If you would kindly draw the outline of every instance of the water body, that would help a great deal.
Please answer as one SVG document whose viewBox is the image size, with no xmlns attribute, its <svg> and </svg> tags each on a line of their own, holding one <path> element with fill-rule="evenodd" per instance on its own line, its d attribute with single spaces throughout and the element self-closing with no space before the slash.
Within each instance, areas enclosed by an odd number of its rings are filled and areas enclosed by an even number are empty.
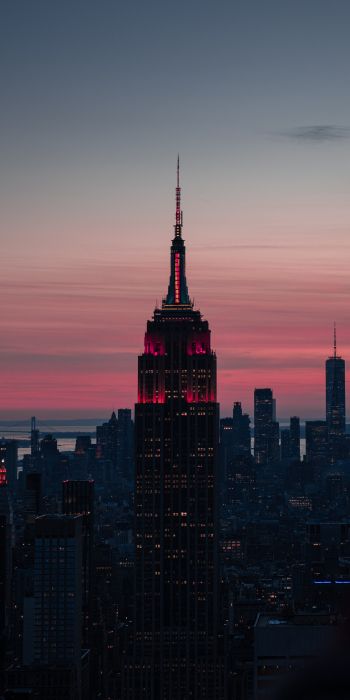
<svg viewBox="0 0 350 700">
<path fill-rule="evenodd" d="M 77 435 L 89 435 L 94 442 L 96 435 L 96 426 L 100 425 L 108 419 L 99 419 L 55 420 L 37 421 L 37 427 L 40 433 L 40 438 L 51 433 L 57 440 L 59 451 L 74 451 L 76 439 Z M 0 421 L 0 436 L 9 439 L 16 439 L 19 445 L 18 454 L 20 460 L 24 455 L 30 453 L 30 434 L 31 426 L 30 421 Z"/>
<path fill-rule="evenodd" d="M 74 451 L 76 439 L 77 435 L 89 435 L 94 442 L 96 435 L 96 426 L 101 424 L 109 419 L 109 416 L 104 419 L 98 418 L 94 419 L 56 420 L 37 421 L 37 426 L 40 432 L 40 438 L 47 434 L 52 434 L 57 440 L 59 451 Z M 21 460 L 25 454 L 30 453 L 30 421 L 0 421 L 0 437 L 18 440 L 19 445 L 18 454 Z M 305 439 L 303 436 L 300 441 L 301 445 L 301 455 L 305 455 Z M 288 425 L 281 424 L 281 428 L 288 427 Z M 255 442 L 252 438 L 252 451 Z"/>
</svg>

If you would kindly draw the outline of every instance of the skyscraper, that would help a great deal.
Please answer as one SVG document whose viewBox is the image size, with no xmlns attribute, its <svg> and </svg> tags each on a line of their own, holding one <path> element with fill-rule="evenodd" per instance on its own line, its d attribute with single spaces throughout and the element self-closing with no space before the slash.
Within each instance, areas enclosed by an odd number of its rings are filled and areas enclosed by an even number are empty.
<svg viewBox="0 0 350 700">
<path fill-rule="evenodd" d="M 292 461 L 300 461 L 300 418 L 297 416 L 291 416 L 290 419 L 290 457 Z"/>
<path fill-rule="evenodd" d="M 305 426 L 306 448 L 306 457 L 308 461 L 319 460 L 326 460 L 328 449 L 328 429 L 326 421 L 306 421 Z"/>
<path fill-rule="evenodd" d="M 117 457 L 117 463 L 120 476 L 121 475 L 128 479 L 132 478 L 133 455 L 133 422 L 131 416 L 131 409 L 118 409 L 118 434 Z"/>
<path fill-rule="evenodd" d="M 251 449 L 250 418 L 248 414 L 243 414 L 242 407 L 240 402 L 235 402 L 233 408 L 233 423 L 232 440 L 233 454 L 240 454 L 238 455 L 246 454 L 250 455 Z"/>
<path fill-rule="evenodd" d="M 228 465 L 232 457 L 233 443 L 233 418 L 229 417 L 220 419 L 219 451 L 220 471 L 219 477 L 220 481 L 220 486 L 225 492 L 227 484 L 226 482 L 228 473 Z"/>
<path fill-rule="evenodd" d="M 34 590 L 34 606 L 35 610 L 34 627 L 34 661 L 40 665 L 51 664 L 62 665 L 74 662 L 80 662 L 81 648 L 81 534 L 82 520 L 80 516 L 45 515 L 36 519 Z"/>
<path fill-rule="evenodd" d="M 110 460 L 111 463 L 115 468 L 117 464 L 118 440 L 118 421 L 114 410 L 109 420 L 96 428 L 96 443 L 102 454 L 103 458 Z"/>
<path fill-rule="evenodd" d="M 39 451 L 39 431 L 36 426 L 36 420 L 35 416 L 32 416 L 31 421 L 31 457 L 34 459 L 38 457 Z"/>
<path fill-rule="evenodd" d="M 83 621 L 83 641 L 86 648 L 88 644 L 91 612 L 92 576 L 92 566 L 94 511 L 94 482 L 91 480 L 65 480 L 62 484 L 62 512 L 66 515 L 82 515 L 82 599 Z"/>
<path fill-rule="evenodd" d="M 49 700 L 59 697 L 80 700 L 86 699 L 87 652 L 83 653 L 81 647 L 82 598 L 81 594 L 82 550 L 82 516 L 44 515 L 37 518 L 35 522 L 35 543 L 34 598 L 27 597 L 24 602 L 24 629 L 23 654 L 24 666 L 31 672 L 30 684 L 36 691 L 35 696 Z"/>
<path fill-rule="evenodd" d="M 273 397 L 272 390 L 267 387 L 262 389 L 255 389 L 254 394 L 254 453 L 255 461 L 260 464 L 265 464 L 271 462 L 278 461 L 279 457 L 279 424 L 275 421 L 276 405 L 275 400 Z"/>
<path fill-rule="evenodd" d="M 345 407 L 346 403 L 345 398 L 345 361 L 337 353 L 336 328 L 334 325 L 334 338 L 333 355 L 328 358 L 325 365 L 326 369 L 326 419 L 330 438 L 334 435 L 344 435 L 345 431 Z"/>
<path fill-rule="evenodd" d="M 281 432 L 281 460 L 284 461 L 289 462 L 291 457 L 291 439 L 290 430 L 288 429 L 282 429 Z"/>
<path fill-rule="evenodd" d="M 205 700 L 221 697 L 223 680 L 218 644 L 218 571 L 217 508 L 218 406 L 216 402 L 216 356 L 211 349 L 209 324 L 193 306 L 188 293 L 185 272 L 185 247 L 182 235 L 182 218 L 178 167 L 175 232 L 171 247 L 170 281 L 167 296 L 147 324 L 144 353 L 139 357 L 138 376 L 138 402 L 135 407 L 136 474 L 135 499 L 136 574 L 135 637 L 134 658 L 130 669 L 129 688 L 125 697 L 159 700 L 179 700 L 185 698 Z"/>
</svg>

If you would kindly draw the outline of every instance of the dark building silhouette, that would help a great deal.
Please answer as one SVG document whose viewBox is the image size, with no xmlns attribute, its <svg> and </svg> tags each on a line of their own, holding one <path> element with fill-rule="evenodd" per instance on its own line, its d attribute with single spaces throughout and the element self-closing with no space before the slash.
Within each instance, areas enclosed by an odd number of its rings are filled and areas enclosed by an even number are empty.
<svg viewBox="0 0 350 700">
<path fill-rule="evenodd" d="M 307 421 L 305 424 L 306 450 L 306 457 L 308 461 L 323 460 L 327 460 L 328 448 L 328 429 L 326 421 Z"/>
<path fill-rule="evenodd" d="M 281 460 L 286 462 L 290 461 L 291 457 L 291 437 L 290 430 L 288 429 L 282 429 L 281 432 Z"/>
<path fill-rule="evenodd" d="M 63 454 L 58 450 L 57 441 L 52 434 L 47 434 L 40 442 L 40 461 L 42 473 L 43 473 L 44 491 L 51 496 L 55 496 L 60 490 L 62 480 L 66 478 L 68 473 L 69 463 L 67 456 Z"/>
<path fill-rule="evenodd" d="M 34 608 L 35 612 L 34 627 L 34 662 L 39 665 L 52 664 L 56 665 L 74 662 L 79 662 L 81 653 L 81 634 L 80 630 L 81 616 L 81 536 L 82 518 L 53 515 L 40 517 L 36 520 L 35 541 Z"/>
<path fill-rule="evenodd" d="M 82 516 L 82 600 L 83 622 L 83 639 L 85 648 L 88 644 L 91 615 L 92 573 L 93 540 L 94 532 L 94 482 L 91 480 L 67 480 L 62 483 L 62 512 L 66 515 L 78 515 Z"/>
<path fill-rule="evenodd" d="M 43 515 L 35 520 L 35 545 L 34 592 L 24 598 L 23 645 L 23 667 L 14 665 L 7 671 L 7 686 L 13 691 L 26 688 L 39 700 L 88 700 L 88 652 L 82 651 L 81 636 L 82 608 L 81 583 L 82 545 L 82 518 L 78 516 L 54 515 Z"/>
<path fill-rule="evenodd" d="M 280 446 L 279 442 L 280 438 L 280 427 L 278 422 L 274 420 L 271 424 L 268 433 L 268 456 L 267 463 L 277 463 L 280 459 Z"/>
<path fill-rule="evenodd" d="M 147 324 L 144 353 L 139 357 L 138 376 L 138 402 L 135 407 L 136 473 L 135 503 L 136 573 L 135 642 L 133 663 L 129 667 L 129 677 L 124 697 L 157 700 L 173 700 L 183 698 L 207 700 L 222 697 L 222 665 L 218 647 L 218 534 L 217 530 L 218 406 L 216 402 L 216 357 L 211 348 L 209 327 L 189 298 L 185 274 L 185 248 L 182 236 L 182 214 L 180 210 L 180 189 L 178 181 L 176 192 L 176 214 L 175 235 L 172 242 L 170 280 L 167 297 Z"/>
<path fill-rule="evenodd" d="M 89 436 L 83 435 L 79 435 L 76 439 L 75 450 L 75 454 L 80 456 L 85 455 L 88 453 L 91 447 L 91 437 Z"/>
<path fill-rule="evenodd" d="M 58 454 L 57 440 L 51 434 L 47 434 L 40 442 L 40 450 L 42 455 L 44 459 L 54 457 Z"/>
<path fill-rule="evenodd" d="M 220 461 L 220 484 L 225 489 L 227 484 L 226 483 L 228 472 L 228 466 L 232 456 L 233 443 L 232 441 L 233 423 L 233 419 L 229 417 L 220 419 L 220 445 L 219 449 Z"/>
<path fill-rule="evenodd" d="M 336 435 L 343 435 L 345 432 L 346 412 L 345 395 L 345 361 L 337 354 L 336 333 L 336 328 L 334 328 L 334 348 L 333 355 L 328 358 L 325 365 L 326 371 L 326 418 L 329 434 L 329 436 Z"/>
<path fill-rule="evenodd" d="M 300 418 L 297 416 L 292 416 L 290 419 L 290 457 L 291 461 L 300 461 Z"/>
<path fill-rule="evenodd" d="M 40 450 L 39 441 L 39 431 L 36 426 L 36 419 L 34 415 L 31 419 L 31 455 L 32 459 L 33 459 L 37 458 Z"/>
<path fill-rule="evenodd" d="M 30 472 L 25 475 L 25 510 L 27 516 L 37 516 L 41 513 L 42 509 L 42 474 L 37 472 Z"/>
<path fill-rule="evenodd" d="M 35 520 L 35 547 L 34 596 L 25 598 L 24 609 L 23 668 L 13 668 L 9 674 L 9 687 L 14 688 L 19 686 L 31 688 L 35 697 L 50 700 L 57 697 L 81 700 L 87 697 L 87 654 L 82 651 L 81 637 L 82 605 L 81 580 L 82 560 L 82 516 L 44 515 Z"/>
<path fill-rule="evenodd" d="M 251 442 L 250 419 L 249 415 L 242 412 L 242 407 L 240 402 L 235 402 L 233 408 L 232 444 L 233 454 L 238 455 L 251 453 Z"/>
<path fill-rule="evenodd" d="M 128 479 L 132 478 L 133 474 L 133 457 L 134 445 L 133 422 L 131 416 L 131 409 L 118 409 L 118 427 L 117 450 L 117 464 L 120 475 Z"/>
<path fill-rule="evenodd" d="M 118 421 L 114 410 L 109 421 L 96 428 L 96 441 L 98 454 L 105 459 L 108 459 L 115 468 L 117 467 L 118 441 Z"/>
<path fill-rule="evenodd" d="M 279 460 L 279 425 L 275 419 L 275 401 L 273 398 L 272 390 L 267 387 L 262 389 L 255 389 L 254 396 L 254 453 L 255 461 L 259 464 L 265 464 Z"/>
<path fill-rule="evenodd" d="M 255 464 L 252 455 L 247 453 L 239 454 L 232 457 L 228 467 L 226 500 L 226 504 L 231 506 L 243 502 L 250 504 L 253 496 L 256 484 L 256 477 Z"/>
</svg>

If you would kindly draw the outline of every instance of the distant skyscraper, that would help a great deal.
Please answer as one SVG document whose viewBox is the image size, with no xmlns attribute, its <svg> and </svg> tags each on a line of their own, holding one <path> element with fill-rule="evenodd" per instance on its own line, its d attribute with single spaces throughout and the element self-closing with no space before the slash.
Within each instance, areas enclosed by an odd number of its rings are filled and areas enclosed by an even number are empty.
<svg viewBox="0 0 350 700">
<path fill-rule="evenodd" d="M 279 427 L 275 420 L 275 401 L 273 398 L 272 390 L 268 388 L 255 389 L 254 396 L 254 455 L 255 459 L 258 464 L 265 464 L 271 461 L 278 461 L 278 455 Z"/>
<path fill-rule="evenodd" d="M 345 382 L 345 361 L 337 354 L 336 333 L 336 329 L 334 326 L 334 342 L 333 355 L 326 360 L 326 419 L 330 437 L 333 435 L 342 435 L 345 433 L 346 413 Z"/>
<path fill-rule="evenodd" d="M 134 449 L 133 436 L 133 422 L 131 416 L 131 409 L 118 409 L 118 435 L 117 458 L 117 462 L 119 473 L 126 478 L 129 479 L 133 477 L 133 467 L 134 457 L 133 453 Z"/>
<path fill-rule="evenodd" d="M 248 414 L 243 414 L 242 407 L 240 402 L 235 402 L 233 408 L 233 419 L 232 440 L 233 454 L 238 455 L 247 454 L 251 454 L 251 441 L 250 422 L 250 418 Z"/>
<path fill-rule="evenodd" d="M 219 476 L 220 484 L 225 490 L 226 484 L 226 480 L 228 472 L 228 466 L 232 456 L 233 443 L 232 439 L 233 427 L 233 419 L 229 417 L 220 419 L 220 446 L 219 448 L 220 464 Z"/>
<path fill-rule="evenodd" d="M 307 421 L 305 424 L 306 450 L 306 457 L 309 461 L 320 460 L 318 459 L 324 460 L 327 458 L 328 450 L 328 429 L 326 421 Z"/>
<path fill-rule="evenodd" d="M 25 509 L 27 517 L 33 518 L 41 513 L 42 507 L 42 474 L 37 472 L 30 472 L 25 475 Z"/>
<path fill-rule="evenodd" d="M 59 491 L 62 480 L 67 477 L 68 459 L 66 455 L 61 455 L 58 449 L 56 437 L 55 439 L 52 434 L 47 434 L 40 442 L 40 459 L 43 476 L 43 488 L 44 492 L 54 496 Z"/>
<path fill-rule="evenodd" d="M 268 440 L 267 444 L 268 448 L 267 457 L 267 463 L 277 463 L 280 459 L 280 443 L 279 445 L 280 437 L 280 428 L 279 423 L 275 420 L 273 420 L 268 431 Z"/>
<path fill-rule="evenodd" d="M 281 460 L 286 462 L 290 461 L 291 455 L 291 439 L 290 430 L 288 429 L 284 429 L 282 430 L 281 431 Z"/>
<path fill-rule="evenodd" d="M 75 454 L 81 456 L 86 455 L 89 451 L 91 447 L 91 437 L 89 436 L 83 435 L 79 435 L 76 439 L 75 450 Z"/>
<path fill-rule="evenodd" d="M 300 418 L 297 416 L 292 416 L 290 419 L 290 457 L 292 461 L 300 461 Z"/>
<path fill-rule="evenodd" d="M 31 456 L 33 459 L 37 457 L 39 453 L 39 431 L 36 426 L 36 419 L 34 415 L 31 419 Z"/>
<path fill-rule="evenodd" d="M 97 447 L 100 452 L 102 457 L 109 460 L 115 468 L 117 465 L 118 441 L 118 421 L 114 410 L 109 421 L 96 428 L 96 439 Z"/>
<path fill-rule="evenodd" d="M 208 324 L 194 308 L 188 294 L 185 273 L 185 248 L 182 236 L 182 214 L 180 208 L 180 189 L 178 180 L 176 192 L 176 215 L 175 234 L 171 248 L 171 267 L 168 293 L 161 309 L 155 308 L 153 319 L 147 323 L 144 353 L 139 357 L 138 384 L 139 397 L 135 409 L 136 465 L 135 509 L 136 551 L 135 569 L 136 573 L 135 652 L 127 697 L 152 700 L 219 699 L 222 693 L 222 665 L 218 650 L 218 519 L 217 498 L 218 438 L 218 405 L 216 401 L 216 357 L 210 346 L 210 332 Z"/>
</svg>

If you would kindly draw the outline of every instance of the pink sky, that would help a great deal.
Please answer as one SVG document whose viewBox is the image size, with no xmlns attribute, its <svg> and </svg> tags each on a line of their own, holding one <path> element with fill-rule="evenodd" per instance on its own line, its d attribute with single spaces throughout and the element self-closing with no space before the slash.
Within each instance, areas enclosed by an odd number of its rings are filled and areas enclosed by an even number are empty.
<svg viewBox="0 0 350 700">
<path fill-rule="evenodd" d="M 350 4 L 340 0 L 336 9 L 326 0 L 281 3 L 183 2 L 173 3 L 90 3 L 21 3 L 7 3 L 1 18 L 2 98 L 0 141 L 2 159 L 0 197 L 1 279 L 0 416 L 107 416 L 113 407 L 132 406 L 136 397 L 137 354 L 142 350 L 146 322 L 167 289 L 174 206 L 176 158 L 180 154 L 189 292 L 210 324 L 219 362 L 218 390 L 224 416 L 237 399 L 251 412 L 254 387 L 272 386 L 281 419 L 297 413 L 303 418 L 324 416 L 324 362 L 331 349 L 333 320 L 339 327 L 339 350 L 345 359 L 350 355 L 349 221 L 350 144 L 349 41 Z"/>
<path fill-rule="evenodd" d="M 3 418 L 36 414 L 40 417 L 59 416 L 106 416 L 113 408 L 132 406 L 136 399 L 137 355 L 142 349 L 146 321 L 151 316 L 156 300 L 160 301 L 166 290 L 168 281 L 170 233 L 157 243 L 130 245 L 131 238 L 107 254 L 101 249 L 92 260 L 83 249 L 80 257 L 56 254 L 49 260 L 38 253 L 36 260 L 10 258 L 3 262 L 1 284 L 2 346 L 0 411 Z M 346 359 L 350 348 L 348 247 L 340 234 L 336 245 L 325 236 L 294 239 L 293 245 L 270 236 L 260 245 L 248 236 L 245 244 L 213 242 L 200 247 L 197 239 L 192 245 L 190 230 L 187 236 L 187 278 L 191 295 L 212 328 L 212 343 L 218 357 L 218 392 L 223 415 L 230 413 L 232 401 L 241 400 L 245 410 L 251 411 L 254 387 L 270 386 L 274 390 L 280 419 L 296 413 L 303 418 L 322 417 L 324 410 L 324 360 L 331 349 L 333 318 L 338 322 L 339 351 Z"/>
</svg>

